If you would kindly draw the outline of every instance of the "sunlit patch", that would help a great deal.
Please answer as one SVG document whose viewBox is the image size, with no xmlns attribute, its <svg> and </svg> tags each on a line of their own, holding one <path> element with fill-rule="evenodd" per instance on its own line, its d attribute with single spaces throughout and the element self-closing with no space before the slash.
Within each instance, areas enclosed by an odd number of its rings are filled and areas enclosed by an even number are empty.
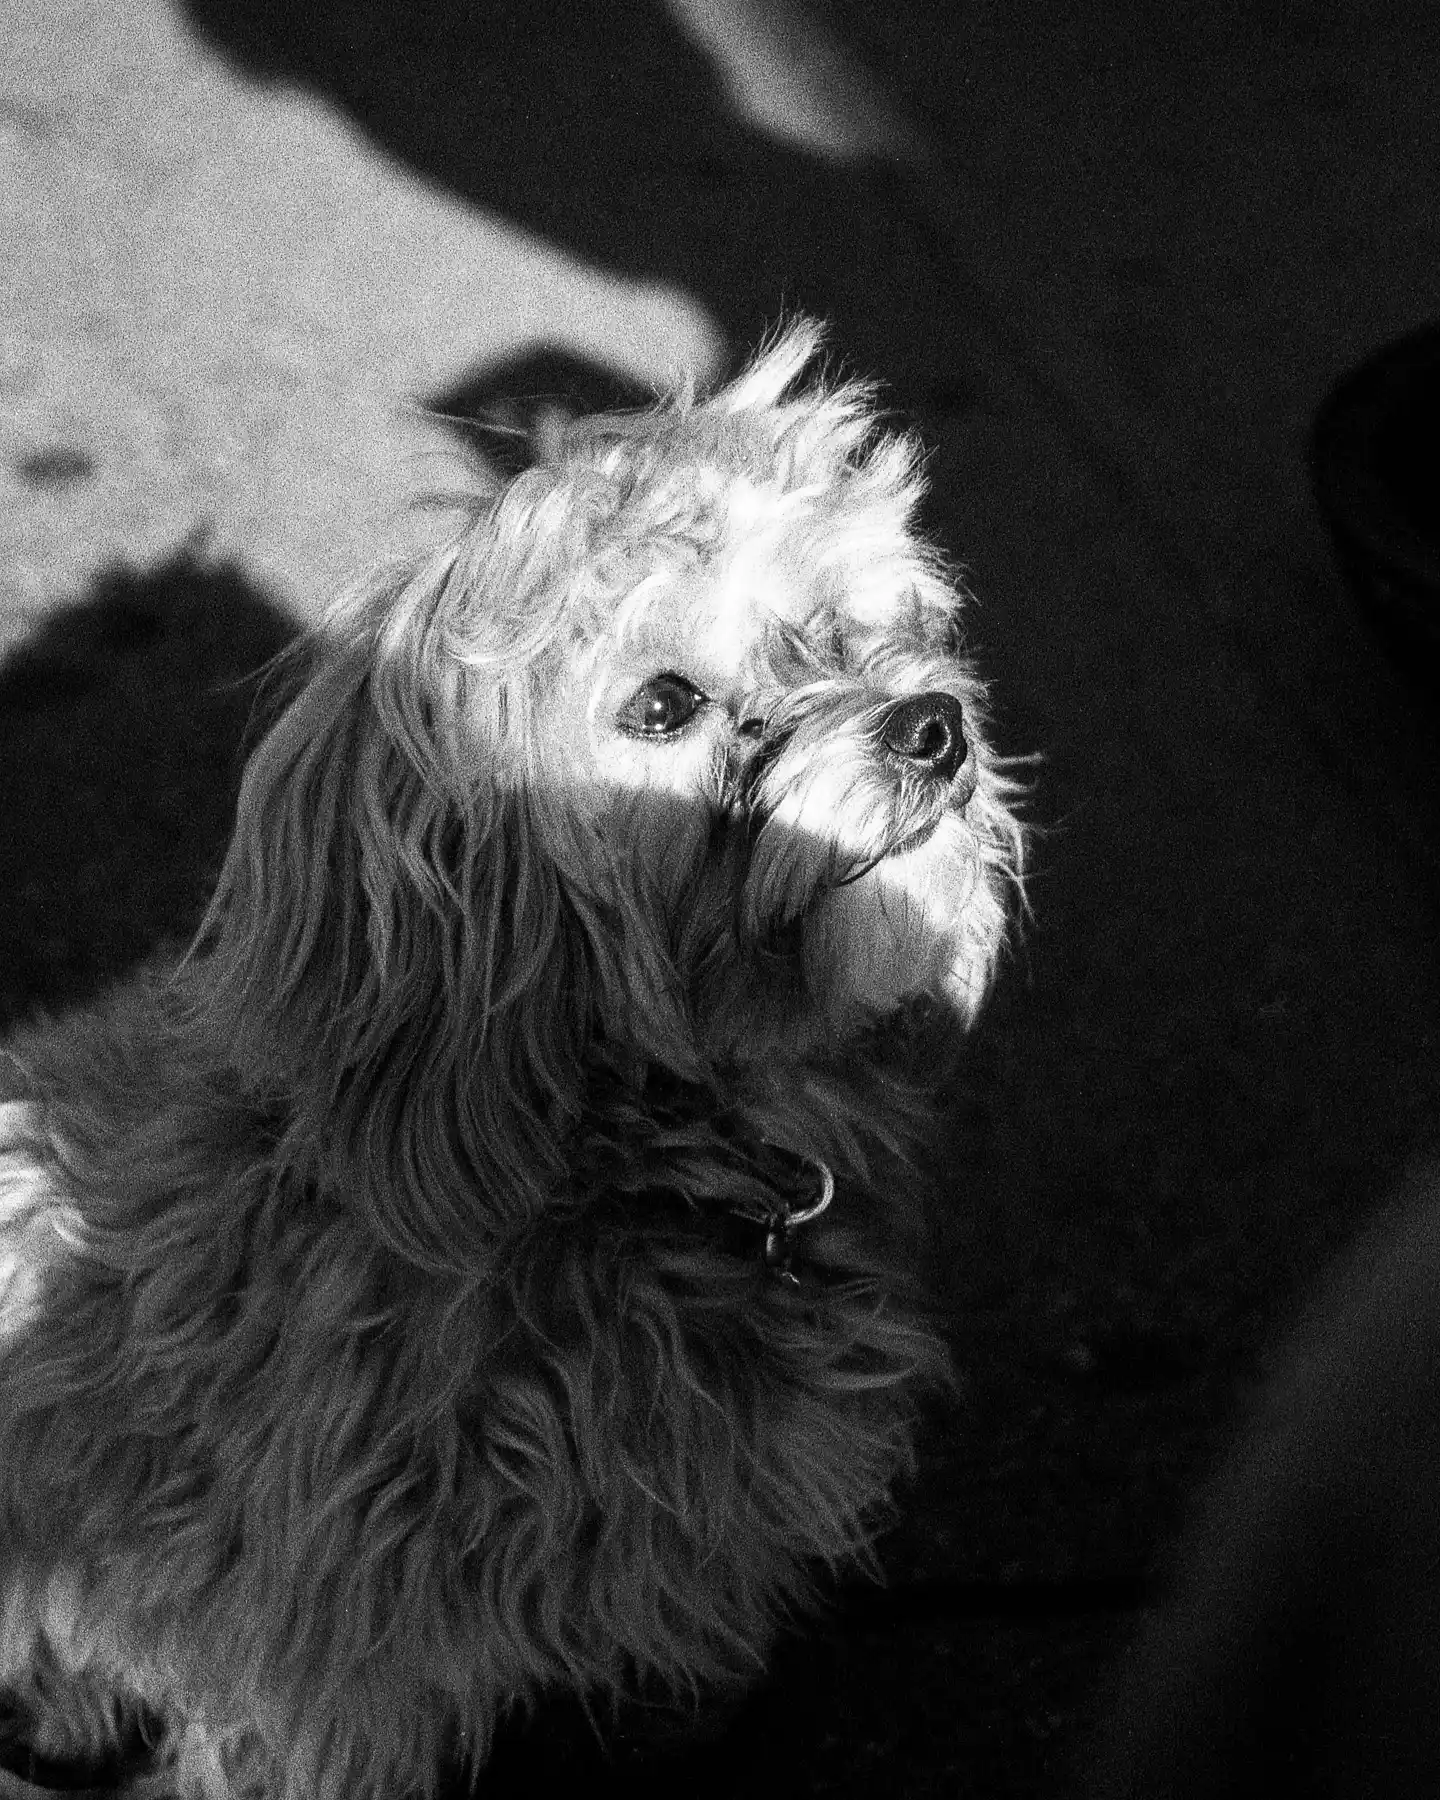
<svg viewBox="0 0 1440 1800">
<path fill-rule="evenodd" d="M 908 833 L 886 851 L 885 856 L 890 859 L 903 859 L 922 849 L 929 844 L 940 822 L 938 817 L 933 820 Z"/>
<path fill-rule="evenodd" d="M 0 1342 L 22 1336 L 38 1310 L 41 1283 L 47 1270 L 60 1261 L 78 1226 L 74 1209 L 65 1204 L 46 1168 L 27 1144 L 27 1133 L 34 1128 L 34 1108 L 23 1102 L 0 1102 Z"/>
</svg>

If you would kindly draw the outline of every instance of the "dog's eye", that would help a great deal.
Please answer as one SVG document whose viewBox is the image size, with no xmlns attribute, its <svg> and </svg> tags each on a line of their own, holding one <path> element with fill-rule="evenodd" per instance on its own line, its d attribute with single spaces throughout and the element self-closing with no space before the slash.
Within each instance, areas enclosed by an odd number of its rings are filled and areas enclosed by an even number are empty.
<svg viewBox="0 0 1440 1800">
<path fill-rule="evenodd" d="M 619 711 L 617 722 L 620 729 L 634 736 L 659 738 L 674 734 L 688 724 L 707 698 L 682 676 L 668 672 L 651 677 L 635 692 Z"/>
</svg>

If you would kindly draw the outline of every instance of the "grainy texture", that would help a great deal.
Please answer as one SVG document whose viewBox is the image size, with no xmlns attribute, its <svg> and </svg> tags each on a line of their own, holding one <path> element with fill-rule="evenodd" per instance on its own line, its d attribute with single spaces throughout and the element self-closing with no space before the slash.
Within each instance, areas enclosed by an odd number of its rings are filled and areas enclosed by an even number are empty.
<svg viewBox="0 0 1440 1800">
<path fill-rule="evenodd" d="M 647 6 L 606 7 L 604 31 L 547 4 L 444 9 L 346 0 L 292 26 L 299 9 L 195 0 L 214 91 L 253 101 L 257 71 L 322 99 L 434 192 L 627 284 L 683 286 L 738 343 L 789 301 L 829 314 L 856 365 L 885 372 L 932 446 L 936 523 L 970 565 L 1009 749 L 1043 749 L 1035 929 L 978 1039 L 952 1145 L 947 1262 L 967 1394 L 938 1425 L 892 1561 L 898 1579 L 1037 1580 L 1135 1574 L 1155 1561 L 1274 1324 L 1440 1118 L 1436 737 L 1430 714 L 1355 625 L 1310 507 L 1302 464 L 1307 419 L 1340 369 L 1433 310 L 1440 194 L 1432 155 L 1435 13 L 1420 0 L 1155 9 L 1138 28 L 1130 9 L 913 0 L 882 10 L 839 3 L 832 14 L 932 141 L 934 162 L 914 177 L 827 168 L 756 137 L 724 116 L 699 57 Z M 196 295 L 205 267 L 222 268 L 227 189 L 172 152 L 170 188 L 123 181 L 88 112 L 158 144 L 201 52 L 140 29 L 143 11 L 42 2 L 3 14 L 7 148 L 32 174 L 7 188 L 6 343 L 39 342 L 20 379 L 7 359 L 6 578 L 18 607 L 82 601 L 122 549 L 140 579 L 223 500 L 232 550 L 257 594 L 305 604 L 372 512 L 371 476 L 349 487 L 354 422 L 266 374 L 273 331 L 348 220 L 339 202 L 303 236 L 274 233 L 278 291 L 239 316 Z M 967 1616 L 952 1621 L 797 1644 L 769 1692 L 692 1755 L 637 1751 L 615 1771 L 624 1792 L 871 1794 L 881 1753 L 892 1792 L 1018 1795 L 1057 1791 L 1124 1615 L 1033 1626 Z M 176 920 L 137 894 L 137 855 L 115 841 L 60 949 L 1 883 L 6 968 L 25 967 L 22 1000 L 71 992 L 70 958 L 110 943 L 117 963 Z M 501 237 L 474 258 L 464 310 L 451 276 L 437 399 L 476 376 L 492 295 L 517 293 Z M 509 1745 L 492 1785 L 520 1793 L 535 1766 L 559 1759 L 600 1782 L 585 1734 L 555 1730 Z M 118 662 L 96 655 L 97 686 L 33 757 L 61 793 L 68 738 L 109 727 Z M 41 884 L 57 906 L 96 837 L 57 798 Z M 90 246 L 135 241 L 151 218 L 191 222 L 169 264 L 137 253 L 125 284 Z M 193 892 L 216 845 L 182 805 L 165 853 Z M 331 366 L 362 374 L 373 358 L 320 310 L 308 328 Z M 146 806 L 187 789 L 191 756 L 177 730 L 175 765 L 135 776 Z M 423 244 L 410 277 L 366 290 L 384 322 L 431 274 Z M 196 448 L 238 431 L 223 460 Z"/>
</svg>

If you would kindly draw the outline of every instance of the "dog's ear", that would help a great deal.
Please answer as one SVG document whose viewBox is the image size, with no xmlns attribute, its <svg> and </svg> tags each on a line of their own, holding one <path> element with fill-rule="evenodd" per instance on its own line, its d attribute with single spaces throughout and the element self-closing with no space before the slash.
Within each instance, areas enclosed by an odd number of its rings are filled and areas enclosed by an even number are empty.
<svg viewBox="0 0 1440 1800">
<path fill-rule="evenodd" d="M 347 1192 L 394 1251 L 432 1267 L 462 1264 L 553 1196 L 564 1167 L 560 1142 L 577 1109 L 591 1001 L 586 947 L 538 828 L 524 775 L 525 705 L 506 696 L 502 677 L 468 669 L 448 649 L 435 596 L 422 585 L 372 609 L 370 623 L 321 656 L 320 666 L 254 754 L 244 778 L 233 839 L 193 958 L 198 986 L 241 1071 L 277 1109 L 289 1159 Z"/>
</svg>

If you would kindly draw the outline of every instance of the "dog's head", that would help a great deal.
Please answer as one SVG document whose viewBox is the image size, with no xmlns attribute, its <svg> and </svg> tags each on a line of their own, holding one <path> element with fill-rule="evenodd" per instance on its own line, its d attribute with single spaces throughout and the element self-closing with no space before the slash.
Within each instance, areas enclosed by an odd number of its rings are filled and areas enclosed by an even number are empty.
<svg viewBox="0 0 1440 1800">
<path fill-rule="evenodd" d="M 560 429 L 544 460 L 467 516 L 463 530 L 429 562 L 332 616 L 318 672 L 255 755 L 245 781 L 237 831 L 210 917 L 215 991 L 324 1091 L 329 1111 L 398 1130 L 402 1090 L 446 1089 L 436 1140 L 493 1147 L 518 1118 L 526 1127 L 500 1162 L 521 1187 L 544 1176 L 595 1047 L 700 1080 L 747 1063 L 777 1066 L 826 1052 L 919 993 L 939 995 L 969 1024 L 991 981 L 1023 850 L 1009 782 L 986 744 L 982 687 L 960 652 L 961 591 L 912 524 L 921 489 L 916 445 L 879 430 L 869 389 L 800 384 L 819 331 L 795 323 L 733 385 L 698 403 L 685 395 L 650 413 L 583 420 Z"/>
</svg>

